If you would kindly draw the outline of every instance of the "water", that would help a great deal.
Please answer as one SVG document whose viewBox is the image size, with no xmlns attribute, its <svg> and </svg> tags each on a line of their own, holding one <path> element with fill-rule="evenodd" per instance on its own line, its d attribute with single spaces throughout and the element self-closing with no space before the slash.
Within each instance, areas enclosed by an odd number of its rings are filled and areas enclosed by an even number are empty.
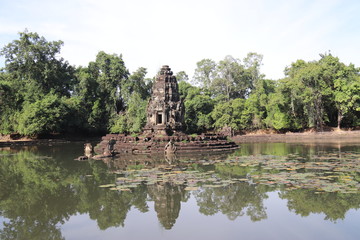
<svg viewBox="0 0 360 240">
<path fill-rule="evenodd" d="M 360 144 L 337 142 L 335 143 L 303 143 L 289 144 L 283 143 L 243 144 L 239 150 L 229 154 L 193 156 L 180 156 L 170 159 L 160 156 L 143 158 L 138 156 L 123 156 L 118 160 L 92 161 L 74 161 L 75 158 L 83 154 L 83 143 L 69 143 L 40 146 L 9 148 L 0 148 L 0 239 L 360 239 L 360 231 L 358 227 L 360 222 L 360 165 Z"/>
</svg>

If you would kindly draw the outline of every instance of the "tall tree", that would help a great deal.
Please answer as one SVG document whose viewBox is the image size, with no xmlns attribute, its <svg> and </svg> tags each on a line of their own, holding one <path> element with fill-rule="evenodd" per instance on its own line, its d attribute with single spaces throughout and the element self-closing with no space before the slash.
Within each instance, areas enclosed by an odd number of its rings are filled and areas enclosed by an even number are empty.
<svg viewBox="0 0 360 240">
<path fill-rule="evenodd" d="M 298 60 L 285 70 L 287 78 L 282 81 L 283 85 L 279 87 L 287 90 L 285 92 L 289 94 L 291 111 L 293 117 L 299 119 L 301 114 L 303 118 L 302 123 L 302 127 L 315 127 L 320 130 L 325 123 L 332 125 L 335 123 L 339 129 L 343 118 L 352 113 L 359 110 L 359 92 L 360 88 L 359 75 L 359 70 L 352 65 L 347 66 L 340 62 L 338 58 L 326 53 L 321 55 L 321 60 L 306 62 L 302 60 Z M 337 115 L 336 120 L 332 119 L 333 111 Z"/>
<path fill-rule="evenodd" d="M 110 119 L 115 115 L 124 109 L 124 95 L 125 89 L 122 89 L 122 87 L 128 79 L 128 73 L 121 55 L 113 54 L 108 54 L 102 51 L 97 54 L 95 62 L 90 62 L 87 68 L 83 68 L 81 67 L 77 69 L 77 78 L 78 84 L 74 94 L 81 99 L 82 105 L 86 108 L 85 115 L 86 122 L 90 131 L 95 132 L 106 132 L 110 126 Z"/>
<path fill-rule="evenodd" d="M 63 41 L 54 41 L 50 42 L 36 33 L 26 31 L 19 33 L 19 39 L 11 42 L 1 49 L 0 54 L 5 57 L 5 67 L 2 74 L 2 83 L 6 82 L 5 86 L 6 88 L 7 102 L 12 101 L 11 105 L 7 104 L 5 109 L 0 114 L 3 120 L 0 129 L 3 133 L 16 132 L 23 134 L 27 134 L 34 135 L 60 129 L 64 122 L 61 117 L 56 117 L 59 111 L 63 116 L 67 115 L 66 108 L 62 108 L 64 98 L 70 97 L 74 84 L 74 68 L 67 63 L 63 58 L 58 57 Z"/>
<path fill-rule="evenodd" d="M 209 89 L 211 84 L 212 84 L 213 79 L 213 75 L 216 68 L 216 64 L 213 60 L 209 59 L 204 59 L 196 63 L 197 67 L 195 70 L 194 77 L 193 77 L 195 82 L 199 84 L 200 86 L 206 88 L 204 89 Z"/>
<path fill-rule="evenodd" d="M 177 73 L 176 74 L 176 78 L 178 82 L 178 83 L 182 81 L 189 81 L 189 77 L 185 71 L 181 71 Z"/>
<path fill-rule="evenodd" d="M 360 68 L 355 68 L 354 64 L 346 65 L 338 60 L 340 59 L 329 54 L 320 54 L 321 58 L 319 61 L 323 69 L 322 77 L 326 79 L 330 84 L 330 94 L 331 98 L 330 100 L 329 109 L 332 110 L 334 106 L 337 112 L 337 128 L 340 129 L 342 120 L 352 112 L 360 111 Z"/>
<path fill-rule="evenodd" d="M 235 58 L 231 56 L 227 56 L 217 64 L 216 71 L 216 76 L 212 83 L 212 88 L 215 94 L 221 94 L 226 96 L 228 100 L 232 98 L 245 98 L 249 92 L 250 86 L 249 80 L 245 74 L 245 69 L 240 60 Z"/>
<path fill-rule="evenodd" d="M 287 83 L 290 89 L 291 96 L 290 96 L 292 104 L 296 103 L 302 105 L 302 110 L 305 114 L 306 117 L 307 127 L 314 127 L 319 130 L 322 130 L 324 123 L 327 118 L 326 112 L 324 110 L 324 103 L 326 98 L 330 93 L 329 89 L 330 85 L 326 78 L 322 78 L 322 72 L 323 70 L 320 64 L 316 61 L 309 62 L 305 62 L 301 60 L 296 61 L 298 62 L 293 63 L 291 67 L 286 70 L 286 73 L 289 78 Z M 292 105 L 293 109 L 296 107 Z M 295 116 L 295 111 L 293 111 Z"/>
<path fill-rule="evenodd" d="M 265 76 L 260 72 L 260 68 L 262 65 L 263 55 L 252 52 L 251 52 L 247 54 L 247 56 L 243 59 L 245 70 L 246 68 L 246 73 L 248 78 L 249 84 L 250 89 L 256 88 L 260 79 L 261 79 Z"/>
<path fill-rule="evenodd" d="M 15 88 L 8 73 L 0 72 L 0 122 L 1 120 L 0 129 L 0 133 L 7 134 L 13 132 L 14 128 L 13 124 L 14 120 L 14 114 L 16 111 L 16 107 Z"/>
<path fill-rule="evenodd" d="M 19 96 L 25 100 L 33 101 L 38 99 L 43 95 L 47 94 L 52 91 L 60 96 L 69 96 L 73 86 L 74 76 L 73 78 L 74 68 L 67 62 L 57 56 L 60 52 L 63 41 L 54 41 L 50 42 L 36 33 L 29 32 L 26 30 L 23 32 L 19 32 L 20 38 L 6 45 L 0 52 L 5 58 L 5 71 L 9 73 L 12 79 L 16 83 Z"/>
<path fill-rule="evenodd" d="M 120 90 L 122 99 L 125 104 L 129 101 L 133 92 L 135 92 L 139 93 L 141 98 L 146 99 L 151 96 L 150 95 L 153 82 L 152 79 L 146 78 L 145 77 L 147 73 L 147 69 L 143 67 L 140 67 L 127 78 L 126 78 L 122 81 Z"/>
<path fill-rule="evenodd" d="M 127 78 L 124 78 L 121 84 L 120 89 L 120 93 L 122 101 L 122 106 L 121 111 L 114 115 L 109 126 L 112 133 L 136 133 L 140 132 L 146 123 L 146 109 L 149 96 L 150 97 L 153 80 L 145 77 L 147 72 L 146 68 L 140 67 Z"/>
</svg>

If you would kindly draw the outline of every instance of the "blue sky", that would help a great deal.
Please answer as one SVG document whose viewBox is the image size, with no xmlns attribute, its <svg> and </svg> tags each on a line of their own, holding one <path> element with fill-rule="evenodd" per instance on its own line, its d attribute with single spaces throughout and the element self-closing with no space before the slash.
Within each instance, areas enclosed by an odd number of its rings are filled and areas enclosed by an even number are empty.
<svg viewBox="0 0 360 240">
<path fill-rule="evenodd" d="M 146 67 L 149 73 L 147 77 L 152 77 L 162 65 L 167 64 L 176 72 L 184 70 L 192 77 L 197 62 L 206 57 L 218 61 L 229 55 L 242 60 L 248 52 L 256 52 L 264 56 L 262 71 L 267 78 L 276 79 L 282 78 L 284 68 L 298 59 L 309 61 L 319 59 L 319 54 L 329 51 L 347 64 L 351 63 L 360 68 L 360 49 L 357 45 L 360 41 L 360 1 L 354 0 L 209 0 L 183 0 L 179 1 L 165 0 L 22 0 L 0 0 L 0 47 L 18 38 L 18 33 L 27 28 L 30 32 L 35 32 L 49 40 L 61 40 L 65 42 L 60 55 L 74 65 L 86 66 L 90 61 L 94 61 L 96 55 L 100 50 L 109 53 L 122 54 L 127 67 L 132 73 L 139 67 Z M 4 66 L 4 59 L 0 58 L 0 66 Z"/>
</svg>

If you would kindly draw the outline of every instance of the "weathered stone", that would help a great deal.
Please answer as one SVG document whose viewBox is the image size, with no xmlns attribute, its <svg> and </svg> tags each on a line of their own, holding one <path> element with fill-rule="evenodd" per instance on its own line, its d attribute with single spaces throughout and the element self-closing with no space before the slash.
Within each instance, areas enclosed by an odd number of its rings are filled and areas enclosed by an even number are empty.
<svg viewBox="0 0 360 240">
<path fill-rule="evenodd" d="M 144 129 L 144 134 L 159 135 L 173 135 L 174 133 L 178 133 L 182 131 L 184 118 L 184 106 L 179 94 L 177 81 L 168 65 L 164 65 L 161 69 L 156 79 L 156 81 L 152 89 L 153 93 L 148 105 L 147 110 L 147 123 Z"/>
</svg>

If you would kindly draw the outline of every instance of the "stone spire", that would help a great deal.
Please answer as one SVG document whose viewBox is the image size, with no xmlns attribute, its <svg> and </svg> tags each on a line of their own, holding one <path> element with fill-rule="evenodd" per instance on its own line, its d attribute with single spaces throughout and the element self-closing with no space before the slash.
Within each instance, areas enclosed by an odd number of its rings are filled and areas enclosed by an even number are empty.
<svg viewBox="0 0 360 240">
<path fill-rule="evenodd" d="M 183 103 L 180 98 L 178 90 L 178 86 L 176 78 L 168 65 L 164 65 L 160 70 L 157 76 L 154 84 L 152 90 L 152 95 L 147 108 L 147 123 L 144 129 L 144 134 L 167 135 L 171 135 L 182 131 L 184 116 L 184 107 Z"/>
</svg>

